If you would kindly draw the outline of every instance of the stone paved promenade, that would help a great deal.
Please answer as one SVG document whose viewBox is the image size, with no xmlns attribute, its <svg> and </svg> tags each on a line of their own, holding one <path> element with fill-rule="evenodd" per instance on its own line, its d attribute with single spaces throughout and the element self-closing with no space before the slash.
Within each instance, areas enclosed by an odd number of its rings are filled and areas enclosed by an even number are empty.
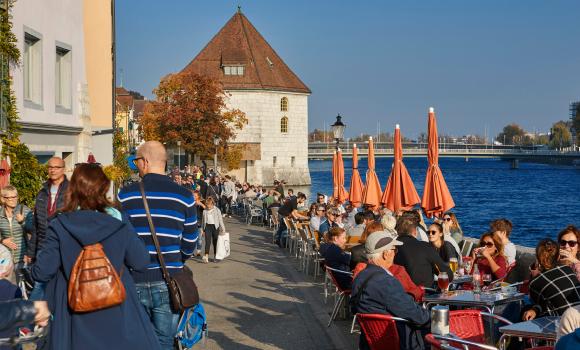
<svg viewBox="0 0 580 350">
<path fill-rule="evenodd" d="M 357 349 L 358 335 L 349 335 L 349 320 L 337 321 L 330 328 L 326 327 L 331 307 L 331 299 L 326 306 L 323 301 L 322 280 L 319 276 L 317 281 L 297 270 L 297 260 L 287 256 L 286 252 L 271 243 L 272 232 L 265 228 L 245 225 L 234 218 L 225 221 L 231 240 L 231 256 L 219 263 L 202 264 L 199 258 L 193 259 L 188 262 L 193 271 L 208 318 L 209 328 L 209 339 L 206 349 L 317 349 Z"/>
</svg>

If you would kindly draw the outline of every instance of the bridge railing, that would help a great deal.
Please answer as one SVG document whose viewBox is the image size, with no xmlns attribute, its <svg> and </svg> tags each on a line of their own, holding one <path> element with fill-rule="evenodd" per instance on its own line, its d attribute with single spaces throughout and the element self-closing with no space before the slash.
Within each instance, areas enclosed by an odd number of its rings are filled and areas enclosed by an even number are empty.
<svg viewBox="0 0 580 350">
<path fill-rule="evenodd" d="M 549 156 L 580 156 L 580 152 L 576 151 L 543 150 L 508 149 L 459 149 L 461 148 L 445 149 L 442 148 L 438 150 L 440 154 L 460 154 L 483 155 L 526 155 Z M 321 155 L 332 154 L 335 150 L 332 148 L 325 149 L 315 148 L 309 148 L 309 155 Z M 409 148 L 403 149 L 403 153 L 412 155 L 427 154 L 427 149 L 421 148 Z M 380 155 L 389 154 L 393 154 L 394 152 L 393 148 L 380 148 L 375 150 L 375 154 Z M 368 155 L 368 149 L 358 149 L 360 155 Z M 352 149 L 342 149 L 343 154 L 348 155 L 352 154 Z"/>
</svg>

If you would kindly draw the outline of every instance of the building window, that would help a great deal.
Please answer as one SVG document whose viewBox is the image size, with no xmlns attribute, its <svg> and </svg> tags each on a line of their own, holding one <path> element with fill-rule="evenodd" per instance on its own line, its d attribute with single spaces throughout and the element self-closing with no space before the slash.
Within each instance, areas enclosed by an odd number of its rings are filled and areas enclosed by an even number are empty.
<svg viewBox="0 0 580 350">
<path fill-rule="evenodd" d="M 277 165 L 277 157 L 275 156 L 273 156 L 273 167 L 276 167 Z"/>
<path fill-rule="evenodd" d="M 55 100 L 56 106 L 66 110 L 71 110 L 72 82 L 72 55 L 71 50 L 56 46 L 55 78 Z"/>
<path fill-rule="evenodd" d="M 224 74 L 227 75 L 234 75 L 243 76 L 244 74 L 244 66 L 225 66 L 223 67 L 224 71 Z"/>
<path fill-rule="evenodd" d="M 281 132 L 283 133 L 287 133 L 288 131 L 288 119 L 285 115 L 282 119 L 281 117 Z"/>
<path fill-rule="evenodd" d="M 41 65 L 42 43 L 41 39 L 28 33 L 25 33 L 23 59 L 24 93 L 24 99 L 39 105 L 41 104 L 42 92 L 41 88 L 42 78 Z"/>
<path fill-rule="evenodd" d="M 292 156 L 291 159 L 291 167 L 294 167 L 295 165 L 295 156 Z"/>
<path fill-rule="evenodd" d="M 281 111 L 288 111 L 288 101 L 287 97 L 282 97 L 281 102 Z"/>
</svg>

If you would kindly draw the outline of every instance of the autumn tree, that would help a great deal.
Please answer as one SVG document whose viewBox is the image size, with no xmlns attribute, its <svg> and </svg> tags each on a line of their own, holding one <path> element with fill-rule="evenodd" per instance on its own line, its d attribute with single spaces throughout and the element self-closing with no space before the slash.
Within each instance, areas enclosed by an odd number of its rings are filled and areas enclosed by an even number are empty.
<svg viewBox="0 0 580 350">
<path fill-rule="evenodd" d="M 217 81 L 207 77 L 188 72 L 182 72 L 177 74 L 170 75 L 162 79 L 159 85 L 154 91 L 157 99 L 149 104 L 140 120 L 140 129 L 145 140 L 158 140 L 170 145 L 176 145 L 177 141 L 181 141 L 181 147 L 190 153 L 205 157 L 209 157 L 213 155 L 216 149 L 214 142 L 215 137 L 219 138 L 218 155 L 219 159 L 226 161 L 230 169 L 239 167 L 242 152 L 241 148 L 228 143 L 235 138 L 235 132 L 242 129 L 248 122 L 245 113 L 237 109 L 228 109 L 226 105 L 226 96 L 221 84 Z"/>
<path fill-rule="evenodd" d="M 550 140 L 549 144 L 551 148 L 555 149 L 559 149 L 571 146 L 572 140 L 571 134 L 567 123 L 563 121 L 559 121 L 554 124 L 551 129 L 551 133 Z"/>
<path fill-rule="evenodd" d="M 517 124 L 513 123 L 512 124 L 506 125 L 496 138 L 496 142 L 497 141 L 503 144 L 508 145 L 521 144 L 525 135 L 525 131 Z"/>
</svg>

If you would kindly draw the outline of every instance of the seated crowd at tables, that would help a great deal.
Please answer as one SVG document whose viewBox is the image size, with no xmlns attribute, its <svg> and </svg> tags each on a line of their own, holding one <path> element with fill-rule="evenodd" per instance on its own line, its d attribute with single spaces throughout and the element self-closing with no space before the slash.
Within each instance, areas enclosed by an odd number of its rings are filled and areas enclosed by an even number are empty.
<svg viewBox="0 0 580 350">
<path fill-rule="evenodd" d="M 503 281 L 516 265 L 516 246 L 509 240 L 513 225 L 508 219 L 498 219 L 490 222 L 488 231 L 480 236 L 478 245 L 470 251 L 460 250 L 467 244 L 455 213 L 445 213 L 427 226 L 419 209 L 393 213 L 385 208 L 369 209 L 358 209 L 349 204 L 342 205 L 319 193 L 315 202 L 305 210 L 300 210 L 299 206 L 305 207 L 306 196 L 298 192 L 295 202 L 284 201 L 279 211 L 280 216 L 308 223 L 312 231 L 317 231 L 321 237 L 320 252 L 326 266 L 330 267 L 334 279 L 341 289 L 350 291 L 350 305 L 353 313 L 387 314 L 406 319 L 409 323 L 397 324 L 401 349 L 425 349 L 424 336 L 429 333 L 430 315 L 422 303 L 425 294 L 435 292 L 437 275 L 445 272 L 451 283 L 458 272 L 450 269 L 450 261 L 471 261 L 471 272 L 460 269 L 461 273 L 472 274 L 475 265 L 481 276 L 489 275 L 489 281 L 496 285 Z M 580 345 L 580 255 L 578 251 L 580 232 L 575 226 L 569 225 L 557 235 L 557 240 L 547 239 L 540 241 L 536 249 L 536 263 L 529 267 L 530 275 L 524 284 L 529 294 L 523 309 L 512 321 L 519 322 L 549 315 L 568 315 L 560 328 L 561 341 Z M 365 335 L 361 332 L 359 349 L 369 349 Z M 282 241 L 286 227 L 278 228 L 278 241 Z M 458 288 L 473 288 L 468 284 L 460 284 Z"/>
</svg>

